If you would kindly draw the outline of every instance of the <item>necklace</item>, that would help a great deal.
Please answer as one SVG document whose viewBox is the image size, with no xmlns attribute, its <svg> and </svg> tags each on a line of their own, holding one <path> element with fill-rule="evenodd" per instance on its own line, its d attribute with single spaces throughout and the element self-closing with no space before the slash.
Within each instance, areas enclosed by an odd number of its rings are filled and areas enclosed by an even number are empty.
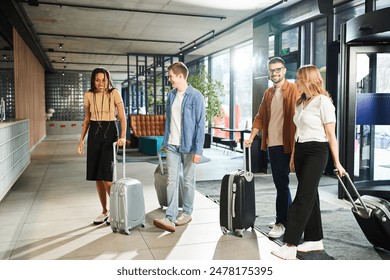
<svg viewBox="0 0 390 280">
<path fill-rule="evenodd" d="M 96 94 L 96 93 L 93 94 L 94 100 L 94 107 L 96 118 L 98 125 L 97 129 L 95 133 L 95 137 L 99 132 L 100 128 L 103 129 L 102 124 L 103 118 L 104 100 L 105 93 L 103 90 L 102 95 L 102 99 L 100 111 L 99 111 L 97 103 Z M 105 140 L 109 129 L 110 125 L 110 122 L 108 122 L 108 125 L 106 129 L 104 135 Z M 110 112 L 111 102 L 111 95 L 109 92 L 109 96 L 108 103 L 109 101 L 108 108 L 109 112 Z"/>
<path fill-rule="evenodd" d="M 94 93 L 93 95 L 94 99 L 94 107 L 96 118 L 96 119 L 98 122 L 99 126 L 101 126 L 101 122 L 103 118 L 103 113 L 104 97 L 104 93 L 103 91 L 102 96 L 101 106 L 100 111 L 98 108 L 96 94 L 98 93 Z"/>
</svg>

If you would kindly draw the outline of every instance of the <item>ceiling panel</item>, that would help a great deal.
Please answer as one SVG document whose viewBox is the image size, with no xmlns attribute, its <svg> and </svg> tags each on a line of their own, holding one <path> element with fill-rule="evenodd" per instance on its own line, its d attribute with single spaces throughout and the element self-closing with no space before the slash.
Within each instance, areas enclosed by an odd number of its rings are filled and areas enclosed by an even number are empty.
<svg viewBox="0 0 390 280">
<path fill-rule="evenodd" d="M 126 53 L 163 54 L 178 55 L 181 49 L 187 45 L 200 42 L 212 37 L 213 33 L 218 35 L 215 39 L 210 40 L 194 51 L 191 50 L 191 55 L 207 55 L 252 38 L 252 22 L 251 17 L 276 3 L 280 3 L 284 1 L 266 0 L 262 1 L 244 0 L 239 1 L 231 0 L 215 0 L 211 1 L 197 0 L 139 0 L 135 1 L 123 0 L 55 0 L 39 1 L 39 6 L 30 6 L 26 0 L 21 2 L 24 10 L 32 24 L 32 28 L 39 39 L 39 43 L 46 54 L 55 71 L 84 70 L 89 71 L 98 66 L 105 66 L 111 71 L 116 80 L 126 79 L 127 63 Z M 237 25 L 244 20 L 249 19 L 245 23 Z"/>
</svg>

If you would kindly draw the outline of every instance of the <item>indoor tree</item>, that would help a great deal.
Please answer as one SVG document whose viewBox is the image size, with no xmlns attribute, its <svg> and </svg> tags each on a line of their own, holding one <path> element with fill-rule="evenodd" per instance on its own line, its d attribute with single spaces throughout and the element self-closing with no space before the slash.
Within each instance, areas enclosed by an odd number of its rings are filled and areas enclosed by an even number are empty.
<svg viewBox="0 0 390 280">
<path fill-rule="evenodd" d="M 222 98 L 224 95 L 224 89 L 223 84 L 219 81 L 213 80 L 210 74 L 206 70 L 205 65 L 201 64 L 201 65 L 192 70 L 188 78 L 188 83 L 198 90 L 203 94 L 205 102 L 205 116 L 208 127 L 210 131 L 214 121 L 214 117 L 218 117 L 222 116 L 222 112 L 221 108 L 222 102 Z"/>
</svg>

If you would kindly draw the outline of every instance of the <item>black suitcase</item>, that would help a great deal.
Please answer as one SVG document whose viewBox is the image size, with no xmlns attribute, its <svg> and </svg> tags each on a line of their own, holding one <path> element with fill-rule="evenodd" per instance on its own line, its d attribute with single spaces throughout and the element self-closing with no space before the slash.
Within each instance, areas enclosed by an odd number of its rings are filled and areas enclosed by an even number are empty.
<svg viewBox="0 0 390 280">
<path fill-rule="evenodd" d="M 244 170 L 240 170 L 224 175 L 221 185 L 220 194 L 220 224 L 223 234 L 226 234 L 231 231 L 235 233 L 238 236 L 242 237 L 244 231 L 250 228 L 254 229 L 254 225 L 256 217 L 255 202 L 255 190 L 254 177 L 251 171 L 251 161 L 249 160 L 249 168 L 247 172 L 245 151 L 244 150 Z M 250 159 L 250 147 L 249 149 L 249 157 Z"/>
<path fill-rule="evenodd" d="M 357 197 L 358 198 L 354 201 L 343 181 L 338 174 L 337 170 L 334 171 L 345 192 L 352 205 L 352 211 L 359 225 L 367 239 L 373 246 L 388 250 L 390 250 L 390 204 L 388 201 L 378 197 L 367 195 L 360 196 L 348 173 L 344 174 L 346 178 Z"/>
</svg>

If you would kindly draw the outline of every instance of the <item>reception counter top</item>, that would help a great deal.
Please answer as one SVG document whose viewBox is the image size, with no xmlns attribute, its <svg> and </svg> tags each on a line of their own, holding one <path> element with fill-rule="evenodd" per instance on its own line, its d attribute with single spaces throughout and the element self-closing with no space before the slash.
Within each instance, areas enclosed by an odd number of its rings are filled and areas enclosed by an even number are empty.
<svg viewBox="0 0 390 280">
<path fill-rule="evenodd" d="M 0 122 L 0 201 L 2 200 L 25 169 L 29 165 L 30 161 L 29 134 L 29 120 L 25 119 L 12 119 Z"/>
<path fill-rule="evenodd" d="M 8 119 L 4 121 L 0 121 L 0 129 L 3 128 L 7 127 L 12 126 L 19 123 L 23 123 L 27 121 L 28 123 L 28 120 L 24 119 Z"/>
</svg>

